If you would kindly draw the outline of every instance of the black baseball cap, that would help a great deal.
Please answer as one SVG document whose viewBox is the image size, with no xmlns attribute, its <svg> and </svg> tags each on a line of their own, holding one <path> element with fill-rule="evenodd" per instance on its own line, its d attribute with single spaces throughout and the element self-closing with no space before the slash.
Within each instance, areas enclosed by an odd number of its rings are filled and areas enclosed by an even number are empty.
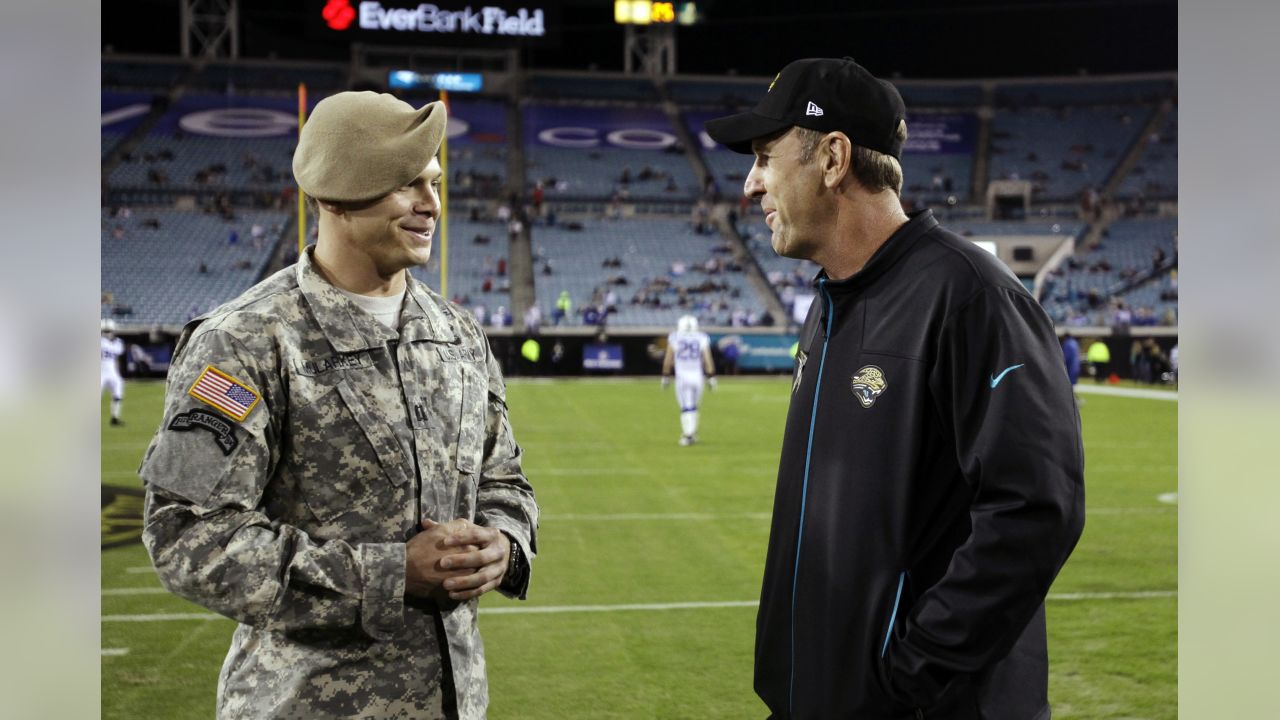
<svg viewBox="0 0 1280 720">
<path fill-rule="evenodd" d="M 708 121 L 704 126 L 711 138 L 738 153 L 751 154 L 751 140 L 781 132 L 793 125 L 823 132 L 843 131 L 854 144 L 901 159 L 902 143 L 897 137 L 897 127 L 906 117 L 905 105 L 898 91 L 891 83 L 876 78 L 850 58 L 814 58 L 798 60 L 789 64 L 776 76 L 764 98 L 750 111 Z"/>
</svg>

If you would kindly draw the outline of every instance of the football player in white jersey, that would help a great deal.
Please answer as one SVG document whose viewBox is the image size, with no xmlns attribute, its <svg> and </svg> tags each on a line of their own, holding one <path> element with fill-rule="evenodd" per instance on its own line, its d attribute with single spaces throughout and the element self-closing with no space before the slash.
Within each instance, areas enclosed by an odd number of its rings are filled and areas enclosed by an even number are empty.
<svg viewBox="0 0 1280 720">
<path fill-rule="evenodd" d="M 101 322 L 101 373 L 100 392 L 110 389 L 112 398 L 110 412 L 111 416 L 110 425 L 122 425 L 120 415 L 124 391 L 124 382 L 119 370 L 119 359 L 126 352 L 123 340 L 115 336 L 115 321 L 104 318 Z"/>
<path fill-rule="evenodd" d="M 716 382 L 710 350 L 710 341 L 707 334 L 698 330 L 697 319 L 691 315 L 685 315 L 678 319 L 677 330 L 668 336 L 668 343 L 664 359 L 662 384 L 664 388 L 668 385 L 674 370 L 676 397 L 681 409 L 682 436 L 679 442 L 682 446 L 692 445 L 697 440 L 698 412 L 705 377 L 710 387 L 714 389 Z"/>
</svg>

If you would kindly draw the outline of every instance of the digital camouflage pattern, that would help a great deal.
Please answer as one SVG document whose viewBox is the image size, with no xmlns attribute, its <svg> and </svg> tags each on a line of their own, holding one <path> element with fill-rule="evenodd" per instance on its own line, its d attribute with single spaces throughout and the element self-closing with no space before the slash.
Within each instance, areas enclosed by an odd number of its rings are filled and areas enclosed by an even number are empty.
<svg viewBox="0 0 1280 720">
<path fill-rule="evenodd" d="M 411 277 L 399 334 L 367 315 L 319 275 L 307 250 L 297 265 L 284 269 L 229 303 L 188 324 L 178 342 L 168 380 L 164 418 L 139 468 L 147 490 L 143 539 L 166 589 L 239 622 L 219 680 L 218 718 L 431 718 L 451 716 L 455 687 L 457 717 L 484 718 L 488 699 L 483 648 L 477 625 L 477 601 L 443 604 L 405 598 L 405 541 L 424 517 L 443 522 L 460 516 L 510 534 L 530 560 L 535 555 L 538 509 L 510 428 L 500 370 L 477 323 Z M 187 391 L 210 364 L 262 396 L 242 423 L 227 419 L 235 447 L 216 423 L 183 423 L 193 410 L 225 416 Z M 502 592 L 524 599 L 527 580 Z"/>
</svg>

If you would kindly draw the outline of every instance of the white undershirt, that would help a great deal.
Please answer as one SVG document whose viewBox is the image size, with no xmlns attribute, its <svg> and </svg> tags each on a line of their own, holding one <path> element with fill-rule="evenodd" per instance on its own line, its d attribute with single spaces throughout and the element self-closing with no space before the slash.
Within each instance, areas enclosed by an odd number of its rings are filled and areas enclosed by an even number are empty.
<svg viewBox="0 0 1280 720">
<path fill-rule="evenodd" d="M 395 330 L 399 328 L 399 318 L 404 299 L 404 293 L 394 296 L 371 296 L 354 293 L 340 288 L 335 288 L 350 299 L 358 306 L 390 329 Z"/>
</svg>

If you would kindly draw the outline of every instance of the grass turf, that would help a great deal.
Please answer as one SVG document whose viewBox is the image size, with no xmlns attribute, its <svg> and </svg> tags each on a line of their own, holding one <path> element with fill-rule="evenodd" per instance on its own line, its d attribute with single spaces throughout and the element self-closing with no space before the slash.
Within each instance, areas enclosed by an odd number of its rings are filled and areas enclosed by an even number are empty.
<svg viewBox="0 0 1280 720">
<path fill-rule="evenodd" d="M 510 382 L 510 416 L 544 515 L 529 602 L 518 603 L 490 594 L 481 608 L 754 601 L 758 596 L 780 438 L 790 387 L 789 378 L 727 379 L 705 397 L 698 446 L 678 447 L 678 410 L 670 390 L 662 392 L 656 380 Z M 755 607 L 749 606 L 481 615 L 489 663 L 492 718 L 740 718 L 766 715 L 751 689 Z M 1056 594 L 1176 591 L 1177 509 L 1156 498 L 1177 489 L 1176 402 L 1088 395 L 1082 411 L 1087 459 L 1087 526 L 1080 544 L 1052 590 Z M 234 625 L 228 619 L 133 621 L 129 617 L 206 611 L 161 591 L 141 544 L 127 543 L 102 552 L 102 718 L 208 718 L 213 712 L 217 675 Z M 1177 598 L 1169 595 L 1138 599 L 1051 599 L 1048 607 L 1054 718 L 1176 718 Z M 159 420 L 163 387 L 158 383 L 131 383 L 122 427 L 109 427 L 103 403 L 102 480 L 104 486 L 139 489 L 135 468 Z M 104 519 L 104 536 L 128 539 L 138 526 L 128 518 L 137 501 L 121 495 L 119 515 Z"/>
</svg>

